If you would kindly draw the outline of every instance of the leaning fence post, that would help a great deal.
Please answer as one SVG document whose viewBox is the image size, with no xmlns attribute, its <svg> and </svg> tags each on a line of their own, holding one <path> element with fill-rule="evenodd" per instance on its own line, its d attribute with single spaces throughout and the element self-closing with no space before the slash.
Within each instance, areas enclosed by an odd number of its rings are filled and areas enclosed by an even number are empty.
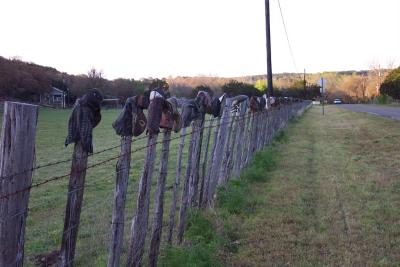
<svg viewBox="0 0 400 267">
<path fill-rule="evenodd" d="M 175 180 L 173 186 L 173 192 L 172 201 L 170 209 L 169 222 L 169 227 L 168 231 L 167 242 L 172 245 L 172 240 L 173 232 L 175 224 L 175 217 L 178 198 L 179 187 L 181 174 L 182 160 L 183 151 L 186 133 L 186 128 L 182 128 L 180 136 L 179 150 L 178 151 L 177 158 L 176 173 Z"/>
<path fill-rule="evenodd" d="M 183 236 L 186 224 L 186 220 L 187 210 L 189 206 L 189 194 L 190 178 L 193 161 L 194 155 L 193 156 L 194 149 L 194 145 L 195 141 L 196 133 L 194 129 L 195 121 L 193 121 L 192 124 L 192 132 L 191 132 L 189 145 L 188 152 L 188 158 L 187 162 L 185 178 L 184 183 L 182 190 L 181 204 L 179 216 L 179 221 L 177 235 L 178 243 L 181 244 L 183 240 Z"/>
<path fill-rule="evenodd" d="M 155 193 L 154 210 L 153 224 L 152 225 L 150 246 L 149 257 L 149 265 L 153 267 L 157 265 L 157 260 L 159 252 L 162 230 L 162 225 L 164 206 L 164 200 L 165 188 L 168 166 L 169 147 L 170 143 L 171 134 L 171 130 L 165 128 L 163 136 L 162 147 L 160 162 L 160 167 L 157 182 L 157 188 Z"/>
<path fill-rule="evenodd" d="M 202 201 L 205 183 L 206 183 L 207 175 L 206 169 L 208 161 L 208 154 L 211 132 L 215 118 L 211 118 L 208 128 L 208 131 L 206 139 L 206 144 L 204 152 L 204 157 L 201 168 L 202 168 L 201 177 L 201 182 L 199 194 L 199 208 L 202 204 Z"/>
<path fill-rule="evenodd" d="M 233 126 L 235 121 L 236 115 L 236 111 L 232 116 L 228 126 L 225 138 L 226 138 L 225 145 L 221 147 L 221 155 L 222 159 L 220 168 L 218 171 L 219 174 L 218 179 L 218 186 L 225 184 L 228 180 L 227 170 L 228 168 L 230 155 L 231 153 L 231 149 L 230 142 L 233 130 Z"/>
<path fill-rule="evenodd" d="M 37 106 L 28 104 L 11 102 L 5 102 L 2 129 L 0 143 L 0 266 L 23 266 L 26 218 L 28 209 L 29 197 L 29 190 L 25 190 L 31 187 L 35 149 L 35 141 L 38 110 Z M 21 169 L 28 170 L 21 172 Z"/>
<path fill-rule="evenodd" d="M 251 132 L 252 114 L 253 114 L 250 110 L 246 115 L 244 130 L 244 140 L 242 152 L 242 159 L 240 163 L 240 170 L 244 169 L 246 167 L 248 159 L 248 154 L 250 143 Z"/>
<path fill-rule="evenodd" d="M 214 196 L 218 182 L 219 178 L 218 176 L 220 172 L 222 161 L 222 154 L 226 145 L 228 124 L 230 119 L 232 100 L 227 98 L 221 119 L 220 127 L 216 141 L 216 145 L 214 153 L 212 165 L 210 167 L 210 177 L 207 199 L 202 200 L 207 202 L 207 206 L 212 206 Z"/>
<path fill-rule="evenodd" d="M 120 265 L 120 257 L 123 241 L 124 228 L 125 216 L 125 205 L 129 174 L 130 169 L 132 136 L 122 136 L 121 139 L 121 147 L 120 156 L 117 163 L 116 170 L 116 184 L 114 196 L 114 206 L 112 218 L 112 235 L 110 243 L 110 253 L 108 261 L 108 267 L 116 267 Z"/>
<path fill-rule="evenodd" d="M 144 247 L 148 224 L 149 209 L 150 203 L 150 199 L 151 181 L 154 165 L 156 154 L 156 148 L 157 138 L 158 134 L 150 134 L 147 143 L 147 147 L 144 165 L 143 170 L 140 181 L 137 202 L 136 212 L 134 216 L 132 221 L 131 234 L 131 240 L 127 262 L 127 266 L 141 266 L 142 257 L 144 252 Z"/>
<path fill-rule="evenodd" d="M 58 266 L 73 266 L 74 262 L 75 250 L 77 238 L 84 191 L 86 171 L 87 168 L 88 154 L 93 152 L 92 137 L 92 129 L 97 126 L 101 119 L 100 106 L 103 98 L 100 92 L 96 89 L 92 89 L 81 98 L 77 100 L 68 123 L 68 134 L 65 143 L 66 146 L 71 143 L 75 143 L 71 167 L 67 198 L 67 203 L 65 213 L 64 225 L 60 252 L 58 262 Z"/>
<path fill-rule="evenodd" d="M 190 207 L 194 207 L 198 205 L 197 201 L 198 193 L 199 176 L 200 161 L 202 145 L 203 132 L 204 128 L 203 129 L 204 123 L 204 117 L 201 119 L 196 121 L 194 128 L 194 130 L 196 133 L 195 139 L 192 159 L 193 161 L 193 165 L 192 165 L 190 178 L 189 185 L 189 205 Z"/>
<path fill-rule="evenodd" d="M 246 117 L 246 113 L 242 112 L 241 113 L 238 121 L 237 130 L 238 132 L 236 136 L 236 140 L 233 141 L 236 142 L 236 151 L 233 168 L 233 175 L 237 177 L 239 175 L 243 158 L 243 151 L 244 143 L 246 142 L 245 137 L 245 129 Z M 246 104 L 247 103 L 243 103 L 242 106 Z"/>
<path fill-rule="evenodd" d="M 210 187 L 211 171 L 211 167 L 214 160 L 214 155 L 216 148 L 217 140 L 220 127 L 220 122 L 217 122 L 216 126 L 214 128 L 213 140 L 213 144 L 212 149 L 210 153 L 210 157 L 207 163 L 205 163 L 209 165 L 208 166 L 205 178 L 202 196 L 201 203 L 201 208 L 206 208 L 208 204 L 208 196 Z"/>
<path fill-rule="evenodd" d="M 68 190 L 68 195 L 62 239 L 59 261 L 59 266 L 73 266 L 73 262 L 75 253 L 75 249 L 78 231 L 81 210 L 83 198 L 85 180 L 87 164 L 87 152 L 83 148 L 81 142 L 77 142 L 74 147 L 73 158 L 71 166 L 71 172 Z"/>
</svg>

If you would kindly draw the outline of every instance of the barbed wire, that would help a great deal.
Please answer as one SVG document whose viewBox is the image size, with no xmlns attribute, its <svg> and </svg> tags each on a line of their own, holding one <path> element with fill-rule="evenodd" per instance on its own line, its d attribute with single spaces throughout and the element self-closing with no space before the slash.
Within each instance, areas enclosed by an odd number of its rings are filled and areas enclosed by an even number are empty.
<svg viewBox="0 0 400 267">
<path fill-rule="evenodd" d="M 225 124 L 229 124 L 233 122 L 245 119 L 251 116 L 257 116 L 263 113 L 268 112 L 268 110 L 263 110 L 258 112 L 248 112 L 244 114 L 230 116 L 227 121 L 218 123 L 214 125 L 205 126 L 207 121 L 211 121 L 212 119 L 207 120 L 203 120 L 202 126 L 185 134 L 181 134 L 175 137 L 170 138 L 169 141 L 177 140 L 183 137 L 183 136 L 187 136 L 199 131 L 210 128 L 214 128 Z M 61 175 L 49 177 L 42 181 L 32 184 L 29 186 L 19 190 L 6 194 L 0 196 L 0 201 L 7 199 L 11 196 L 31 190 L 33 188 L 39 187 L 45 184 L 65 178 L 71 176 L 73 172 L 68 172 L 68 173 Z M 113 160 L 118 159 L 128 153 L 121 153 L 117 155 L 99 162 L 95 163 L 75 172 L 74 173 L 79 174 L 85 171 L 102 165 Z M 162 143 L 159 140 L 153 143 L 133 150 L 129 153 L 131 154 L 143 150 L 151 146 L 156 145 Z M 143 139 L 148 136 L 144 136 L 140 138 Z M 239 116 L 239 120 L 237 119 Z M 97 152 L 100 153 L 101 151 Z"/>
</svg>

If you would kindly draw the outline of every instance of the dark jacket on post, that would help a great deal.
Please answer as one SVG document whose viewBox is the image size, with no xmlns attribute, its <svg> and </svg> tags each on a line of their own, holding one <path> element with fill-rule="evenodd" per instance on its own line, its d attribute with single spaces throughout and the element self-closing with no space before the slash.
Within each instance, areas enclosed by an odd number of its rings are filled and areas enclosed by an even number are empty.
<svg viewBox="0 0 400 267">
<path fill-rule="evenodd" d="M 93 128 L 95 128 L 101 120 L 100 105 L 103 99 L 101 93 L 97 89 L 93 89 L 86 93 L 82 98 L 78 99 L 74 107 L 71 115 L 69 119 L 68 128 L 68 134 L 65 142 L 65 146 L 71 143 L 81 142 L 84 151 L 89 153 L 93 153 L 92 134 Z"/>
</svg>

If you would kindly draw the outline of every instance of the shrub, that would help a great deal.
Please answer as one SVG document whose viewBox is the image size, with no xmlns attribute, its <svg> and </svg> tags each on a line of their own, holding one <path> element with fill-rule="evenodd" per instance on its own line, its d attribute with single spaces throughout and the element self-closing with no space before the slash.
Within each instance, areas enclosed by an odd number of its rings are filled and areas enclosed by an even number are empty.
<svg viewBox="0 0 400 267">
<path fill-rule="evenodd" d="M 390 96 L 395 99 L 400 99 L 400 67 L 396 69 L 395 69 L 389 73 L 382 84 L 381 83 L 380 92 L 381 94 Z"/>
<path fill-rule="evenodd" d="M 392 98 L 390 96 L 386 95 L 379 95 L 377 98 L 378 105 L 379 104 L 388 104 L 392 102 Z"/>
</svg>

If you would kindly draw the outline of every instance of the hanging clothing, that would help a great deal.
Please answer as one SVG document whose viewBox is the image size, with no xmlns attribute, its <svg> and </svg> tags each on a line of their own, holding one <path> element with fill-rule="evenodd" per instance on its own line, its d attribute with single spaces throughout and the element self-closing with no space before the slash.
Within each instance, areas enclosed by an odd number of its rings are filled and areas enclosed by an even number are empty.
<svg viewBox="0 0 400 267">
<path fill-rule="evenodd" d="M 146 106 L 143 104 L 144 98 L 142 95 L 134 96 L 127 99 L 123 109 L 117 118 L 112 125 L 118 135 L 123 136 L 138 136 L 143 133 L 146 128 L 147 120 L 143 112 L 143 106 Z"/>
<path fill-rule="evenodd" d="M 81 98 L 77 100 L 74 107 L 68 123 L 68 133 L 65 142 L 65 147 L 69 144 L 74 143 L 81 142 L 84 151 L 89 153 L 93 153 L 92 137 L 92 133 L 93 129 L 98 125 L 101 120 L 101 104 L 103 97 L 101 93 L 96 89 L 92 89 L 86 94 Z"/>
</svg>

